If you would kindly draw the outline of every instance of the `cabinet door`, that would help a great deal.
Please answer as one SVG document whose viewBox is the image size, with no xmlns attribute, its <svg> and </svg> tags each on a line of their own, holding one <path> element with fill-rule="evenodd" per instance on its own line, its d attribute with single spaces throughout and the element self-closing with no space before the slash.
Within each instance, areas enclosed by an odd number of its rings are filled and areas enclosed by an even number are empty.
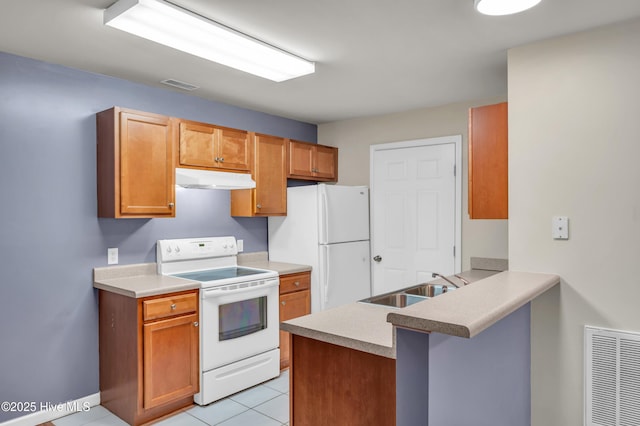
<svg viewBox="0 0 640 426">
<path fill-rule="evenodd" d="M 174 195 L 173 138 L 173 122 L 170 118 L 153 114 L 146 115 L 127 111 L 120 111 L 120 173 L 119 177 L 120 197 L 120 215 L 139 215 L 143 217 L 167 215 L 174 216 Z"/>
<path fill-rule="evenodd" d="M 288 175 L 292 177 L 312 177 L 313 175 L 314 159 L 313 161 L 314 153 L 313 144 L 301 143 L 293 141 L 289 141 L 288 152 Z"/>
<path fill-rule="evenodd" d="M 144 357 L 143 370 L 144 392 L 144 408 L 148 409 L 197 393 L 199 388 L 199 373 L 198 314 L 192 314 L 143 324 L 143 349 Z"/>
<path fill-rule="evenodd" d="M 256 145 L 255 150 L 256 156 L 254 176 L 256 182 L 255 195 L 255 215 L 265 215 L 286 214 L 286 153 L 285 140 L 282 138 L 264 135 L 256 135 L 255 140 Z"/>
<path fill-rule="evenodd" d="M 469 162 L 468 201 L 469 215 L 471 219 L 508 219 L 508 143 L 507 102 L 469 109 Z"/>
<path fill-rule="evenodd" d="M 305 290 L 280 295 L 280 322 L 285 321 L 305 315 L 310 313 L 310 290 Z M 290 363 L 290 337 L 288 332 L 280 331 L 280 368 L 282 369 L 288 367 Z"/>
<path fill-rule="evenodd" d="M 217 167 L 214 154 L 215 136 L 215 127 L 199 123 L 184 121 L 180 121 L 179 151 L 179 161 L 180 165 L 203 167 Z"/>
<path fill-rule="evenodd" d="M 313 169 L 314 176 L 319 179 L 335 181 L 337 180 L 337 148 L 320 145 L 318 145 L 314 147 L 315 149 L 315 161 Z"/>
<path fill-rule="evenodd" d="M 252 134 L 251 138 L 254 152 L 252 176 L 256 182 L 256 189 L 231 190 L 231 215 L 246 217 L 280 215 L 286 215 L 286 152 L 285 139 L 268 135 Z"/>
<path fill-rule="evenodd" d="M 215 167 L 231 170 L 246 171 L 250 171 L 251 150 L 250 141 L 248 136 L 248 132 L 240 130 L 227 128 L 216 128 L 217 138 L 217 144 L 216 157 L 218 160 Z"/>
</svg>

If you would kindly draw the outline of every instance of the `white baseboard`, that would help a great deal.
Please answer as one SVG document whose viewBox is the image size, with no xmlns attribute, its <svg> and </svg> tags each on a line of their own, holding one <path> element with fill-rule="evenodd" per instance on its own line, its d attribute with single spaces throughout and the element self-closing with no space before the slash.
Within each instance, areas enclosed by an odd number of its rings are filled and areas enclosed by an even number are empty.
<svg viewBox="0 0 640 426">
<path fill-rule="evenodd" d="M 27 415 L 16 418 L 0 423 L 0 426 L 32 426 L 54 420 L 79 411 L 86 410 L 90 407 L 100 405 L 100 392 L 79 399 L 58 404 L 50 404 L 44 403 L 44 408 L 41 403 L 37 405 L 41 410 Z"/>
</svg>

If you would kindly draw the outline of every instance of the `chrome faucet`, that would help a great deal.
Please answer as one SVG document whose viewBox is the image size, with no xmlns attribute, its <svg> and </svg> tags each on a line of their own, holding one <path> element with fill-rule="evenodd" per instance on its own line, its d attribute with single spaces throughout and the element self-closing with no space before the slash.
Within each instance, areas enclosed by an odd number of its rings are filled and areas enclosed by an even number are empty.
<svg viewBox="0 0 640 426">
<path fill-rule="evenodd" d="M 456 274 L 454 276 L 463 282 L 464 285 L 466 285 L 470 284 L 470 281 L 469 281 L 460 275 Z"/>
<path fill-rule="evenodd" d="M 450 280 L 446 277 L 438 273 L 433 272 L 432 275 L 433 278 L 437 278 L 438 277 L 443 279 L 457 288 L 460 288 L 460 286 L 452 281 Z"/>
</svg>

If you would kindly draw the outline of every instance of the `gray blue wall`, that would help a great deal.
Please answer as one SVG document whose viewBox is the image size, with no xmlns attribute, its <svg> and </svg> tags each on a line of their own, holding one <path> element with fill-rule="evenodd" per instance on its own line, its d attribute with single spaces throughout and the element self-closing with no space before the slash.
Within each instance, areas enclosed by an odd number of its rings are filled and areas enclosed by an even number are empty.
<svg viewBox="0 0 640 426">
<path fill-rule="evenodd" d="M 522 307 L 473 338 L 467 339 L 435 333 L 428 334 L 411 331 L 407 329 L 397 329 L 396 339 L 397 347 L 396 377 L 397 395 L 397 426 L 527 426 L 531 425 L 530 356 L 530 303 Z"/>
<path fill-rule="evenodd" d="M 267 221 L 263 218 L 233 218 L 229 216 L 230 191 L 208 191 L 176 189 L 176 219 L 98 219 L 96 205 L 96 140 L 95 113 L 113 106 L 119 106 L 313 142 L 317 140 L 317 127 L 313 125 L 205 100 L 192 96 L 32 60 L 0 52 L 0 302 L 0 401 L 64 402 L 99 392 L 98 363 L 97 298 L 92 286 L 92 268 L 106 265 L 107 247 L 119 247 L 120 264 L 154 262 L 156 239 L 232 235 L 244 240 L 245 252 L 267 251 Z M 25 414 L 0 412 L 0 422 Z"/>
</svg>

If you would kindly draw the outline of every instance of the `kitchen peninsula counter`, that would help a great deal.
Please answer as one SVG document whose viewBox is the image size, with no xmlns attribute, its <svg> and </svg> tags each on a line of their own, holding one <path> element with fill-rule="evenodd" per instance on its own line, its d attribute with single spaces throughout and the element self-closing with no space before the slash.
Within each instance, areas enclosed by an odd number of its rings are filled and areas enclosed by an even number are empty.
<svg viewBox="0 0 640 426">
<path fill-rule="evenodd" d="M 481 270 L 471 270 L 459 274 L 472 283 L 464 287 L 415 304 L 401 309 L 357 302 L 291 320 L 281 323 L 281 329 L 297 335 L 389 358 L 396 358 L 394 326 L 425 332 L 434 332 L 461 337 L 470 338 L 496 323 L 560 282 L 558 275 L 509 271 L 502 272 Z M 444 280 L 438 279 L 430 282 L 443 284 Z"/>
</svg>

